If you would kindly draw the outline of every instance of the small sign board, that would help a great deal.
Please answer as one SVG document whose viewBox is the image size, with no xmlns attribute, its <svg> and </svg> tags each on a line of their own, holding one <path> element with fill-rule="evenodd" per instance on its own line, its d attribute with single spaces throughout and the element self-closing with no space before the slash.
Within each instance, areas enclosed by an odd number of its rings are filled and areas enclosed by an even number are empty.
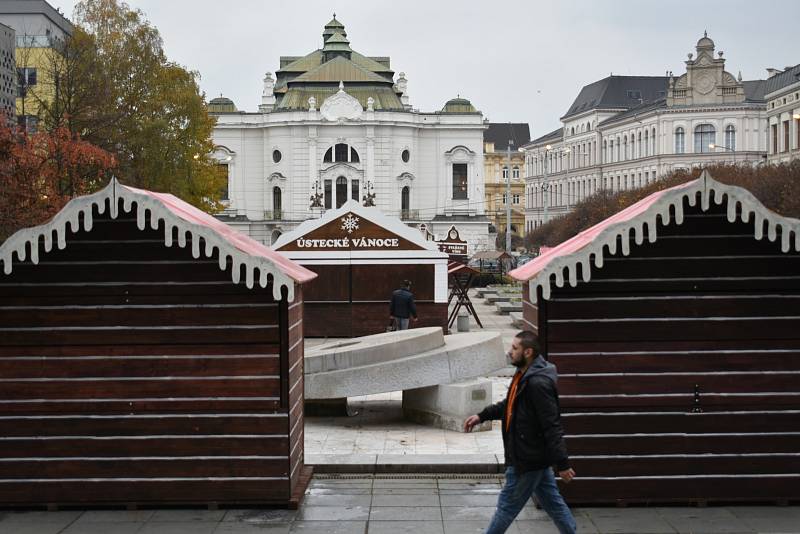
<svg viewBox="0 0 800 534">
<path fill-rule="evenodd" d="M 467 242 L 460 238 L 457 228 L 453 224 L 448 231 L 444 239 L 437 242 L 439 250 L 446 253 L 452 257 L 461 257 L 465 260 L 468 254 Z"/>
</svg>

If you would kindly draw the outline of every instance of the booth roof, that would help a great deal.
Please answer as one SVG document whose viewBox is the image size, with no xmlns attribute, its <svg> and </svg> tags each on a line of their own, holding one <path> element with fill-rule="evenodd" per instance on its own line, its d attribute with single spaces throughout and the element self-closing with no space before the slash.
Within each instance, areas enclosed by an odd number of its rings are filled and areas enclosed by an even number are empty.
<svg viewBox="0 0 800 534">
<path fill-rule="evenodd" d="M 150 225 L 154 230 L 164 221 L 166 246 L 172 246 L 174 228 L 178 228 L 178 246 L 186 247 L 186 232 L 191 234 L 192 255 L 196 258 L 200 257 L 200 237 L 205 241 L 205 255 L 211 257 L 215 248 L 219 250 L 219 265 L 224 271 L 229 256 L 233 262 L 232 277 L 235 284 L 239 282 L 241 265 L 246 266 L 246 285 L 251 288 L 254 283 L 255 269 L 259 270 L 261 288 L 268 285 L 267 274 L 274 276 L 273 295 L 279 301 L 281 297 L 281 287 L 287 287 L 289 301 L 293 300 L 294 282 L 303 283 L 317 277 L 315 273 L 288 259 L 249 237 L 236 231 L 221 221 L 170 194 L 153 192 L 122 185 L 113 178 L 106 187 L 96 193 L 72 199 L 65 207 L 48 222 L 40 226 L 19 230 L 0 246 L 0 258 L 3 262 L 5 274 L 11 274 L 14 252 L 21 262 L 26 259 L 27 246 L 30 245 L 32 262 L 37 265 L 39 257 L 38 244 L 43 237 L 45 251 L 52 250 L 52 233 L 56 231 L 58 248 L 63 250 L 66 246 L 66 226 L 69 222 L 73 233 L 78 231 L 82 218 L 84 231 L 91 231 L 93 208 L 102 215 L 110 204 L 111 218 L 118 218 L 118 200 L 123 199 L 123 211 L 128 212 L 137 204 L 137 226 L 141 231 L 147 227 L 146 212 L 150 213 Z"/>
<path fill-rule="evenodd" d="M 755 219 L 755 240 L 763 239 L 765 220 L 769 240 L 774 242 L 777 237 L 777 228 L 781 227 L 782 252 L 788 252 L 791 247 L 790 238 L 794 234 L 794 249 L 800 252 L 800 220 L 781 216 L 768 209 L 748 191 L 740 187 L 727 185 L 714 180 L 706 169 L 698 179 L 653 193 L 636 203 L 556 246 L 546 250 L 536 258 L 522 266 L 509 272 L 510 276 L 520 281 L 530 281 L 529 287 L 531 300 L 535 302 L 537 287 L 542 287 L 543 298 L 548 299 L 550 295 L 550 277 L 554 274 L 557 287 L 564 287 L 564 269 L 568 271 L 569 282 L 574 288 L 577 284 L 578 265 L 581 265 L 581 274 L 584 281 L 589 281 L 591 276 L 590 261 L 593 256 L 595 267 L 602 268 L 604 254 L 615 254 L 619 237 L 622 247 L 622 252 L 626 257 L 630 252 L 630 231 L 634 231 L 636 245 L 643 244 L 646 224 L 649 242 L 655 242 L 657 235 L 657 217 L 661 216 L 661 223 L 667 226 L 671 221 L 671 210 L 675 212 L 674 221 L 677 225 L 683 224 L 684 198 L 691 207 L 696 204 L 698 193 L 701 197 L 701 210 L 708 211 L 712 196 L 716 205 L 727 201 L 727 220 L 732 223 L 737 220 L 737 205 L 741 205 L 741 211 L 738 215 L 743 222 L 748 222 L 752 213 Z"/>
<path fill-rule="evenodd" d="M 428 257 L 449 258 L 446 253 L 440 252 L 436 242 L 426 240 L 420 231 L 406 225 L 398 218 L 385 215 L 376 207 L 364 207 L 357 201 L 350 199 L 338 209 L 326 211 L 323 216 L 318 219 L 307 220 L 300 224 L 295 230 L 281 235 L 272 246 L 272 250 L 277 250 L 291 242 L 313 231 L 350 212 L 388 230 L 406 240 L 425 249 L 418 252 Z M 387 250 L 386 254 L 394 253 Z"/>
<path fill-rule="evenodd" d="M 513 257 L 507 253 L 503 251 L 479 251 L 474 254 L 471 259 L 474 260 L 491 260 L 506 259 L 510 259 Z"/>
</svg>

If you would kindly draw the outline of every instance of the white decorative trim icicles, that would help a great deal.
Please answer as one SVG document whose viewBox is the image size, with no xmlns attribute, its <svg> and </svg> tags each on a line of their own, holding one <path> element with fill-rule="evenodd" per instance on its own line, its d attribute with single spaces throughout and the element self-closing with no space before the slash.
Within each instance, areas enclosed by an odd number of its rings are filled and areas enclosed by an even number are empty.
<svg viewBox="0 0 800 534">
<path fill-rule="evenodd" d="M 661 217 L 662 224 L 667 225 L 671 223 L 670 211 L 675 210 L 674 223 L 680 225 L 684 220 L 683 203 L 685 198 L 690 206 L 695 206 L 699 192 L 702 211 L 708 211 L 712 198 L 716 205 L 721 205 L 727 196 L 727 220 L 732 223 L 737 220 L 737 207 L 741 206 L 740 219 L 745 223 L 749 222 L 752 214 L 755 220 L 755 240 L 761 240 L 764 236 L 763 225 L 767 223 L 767 238 L 771 241 L 777 240 L 777 229 L 781 227 L 781 250 L 785 253 L 792 249 L 792 236 L 795 251 L 800 251 L 800 220 L 779 215 L 766 208 L 752 193 L 740 187 L 727 185 L 714 180 L 706 170 L 699 178 L 682 186 L 659 192 L 661 196 L 643 212 L 627 220 L 611 225 L 604 229 L 590 242 L 578 250 L 553 259 L 529 281 L 530 299 L 536 303 L 538 287 L 542 289 L 543 299 L 549 299 L 551 291 L 551 275 L 555 275 L 556 287 L 565 287 L 564 272 L 566 268 L 569 284 L 574 288 L 578 282 L 578 265 L 581 266 L 582 281 L 587 282 L 591 279 L 590 263 L 593 255 L 596 268 L 603 268 L 605 249 L 612 255 L 617 251 L 617 239 L 621 237 L 622 255 L 630 255 L 630 234 L 633 230 L 635 245 L 641 245 L 644 241 L 646 224 L 648 242 L 653 243 L 657 237 L 657 217 Z"/>
<path fill-rule="evenodd" d="M 43 237 L 45 253 L 53 249 L 53 233 L 59 250 L 66 249 L 67 223 L 73 233 L 79 231 L 82 217 L 84 231 L 91 231 L 93 224 L 93 208 L 103 215 L 110 206 L 110 217 L 115 220 L 118 216 L 118 200 L 123 199 L 123 212 L 130 213 L 137 205 L 137 227 L 141 230 L 146 229 L 148 216 L 151 229 L 158 229 L 160 221 L 164 221 L 165 236 L 164 243 L 166 247 L 173 247 L 173 231 L 177 228 L 178 246 L 184 249 L 187 245 L 187 232 L 191 237 L 192 256 L 197 259 L 201 255 L 200 238 L 206 243 L 203 252 L 206 257 L 212 257 L 215 249 L 219 250 L 219 268 L 225 271 L 229 257 L 232 262 L 232 282 L 239 284 L 241 267 L 245 266 L 245 285 L 251 289 L 256 282 L 254 270 L 259 269 L 258 284 L 263 288 L 267 287 L 270 274 L 273 280 L 273 296 L 276 301 L 282 299 L 281 290 L 286 287 L 288 302 L 294 301 L 294 280 L 267 257 L 249 254 L 237 248 L 212 228 L 186 220 L 178 216 L 156 197 L 150 196 L 120 184 L 113 178 L 105 188 L 93 194 L 72 199 L 52 220 L 39 226 L 19 230 L 0 246 L 0 259 L 3 263 L 3 273 L 11 275 L 15 253 L 19 261 L 26 261 L 30 248 L 30 260 L 34 265 L 39 263 L 39 242 Z"/>
</svg>

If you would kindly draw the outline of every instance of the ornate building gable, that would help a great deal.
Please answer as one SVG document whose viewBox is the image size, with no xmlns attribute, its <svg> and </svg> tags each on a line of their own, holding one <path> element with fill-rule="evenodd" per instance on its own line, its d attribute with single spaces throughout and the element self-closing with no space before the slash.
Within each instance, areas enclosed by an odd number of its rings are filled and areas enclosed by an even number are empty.
<svg viewBox="0 0 800 534">
<path fill-rule="evenodd" d="M 684 106 L 740 103 L 745 101 L 745 90 L 741 79 L 737 80 L 733 75 L 725 70 L 725 61 L 722 50 L 718 52 L 718 57 L 714 58 L 715 43 L 705 34 L 696 44 L 697 57 L 693 59 L 693 53 L 688 53 L 687 72 L 676 79 L 670 75 L 668 89 L 667 106 Z"/>
</svg>

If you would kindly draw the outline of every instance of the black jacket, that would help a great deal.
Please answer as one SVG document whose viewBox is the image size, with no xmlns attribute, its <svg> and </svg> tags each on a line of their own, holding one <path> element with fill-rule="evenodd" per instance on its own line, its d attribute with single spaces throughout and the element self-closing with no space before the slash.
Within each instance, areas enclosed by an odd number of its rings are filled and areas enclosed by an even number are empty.
<svg viewBox="0 0 800 534">
<path fill-rule="evenodd" d="M 401 318 L 417 317 L 417 311 L 415 306 L 413 293 L 405 288 L 400 288 L 393 292 L 390 303 L 390 315 L 394 317 Z"/>
<path fill-rule="evenodd" d="M 569 469 L 569 460 L 563 437 L 557 388 L 556 389 L 557 375 L 555 366 L 547 361 L 540 355 L 531 364 L 519 382 L 509 430 L 506 432 L 505 417 L 508 398 L 484 409 L 479 415 L 481 421 L 494 420 L 501 420 L 506 464 L 513 465 L 518 472 L 538 470 L 555 465 L 558 471 Z"/>
</svg>

